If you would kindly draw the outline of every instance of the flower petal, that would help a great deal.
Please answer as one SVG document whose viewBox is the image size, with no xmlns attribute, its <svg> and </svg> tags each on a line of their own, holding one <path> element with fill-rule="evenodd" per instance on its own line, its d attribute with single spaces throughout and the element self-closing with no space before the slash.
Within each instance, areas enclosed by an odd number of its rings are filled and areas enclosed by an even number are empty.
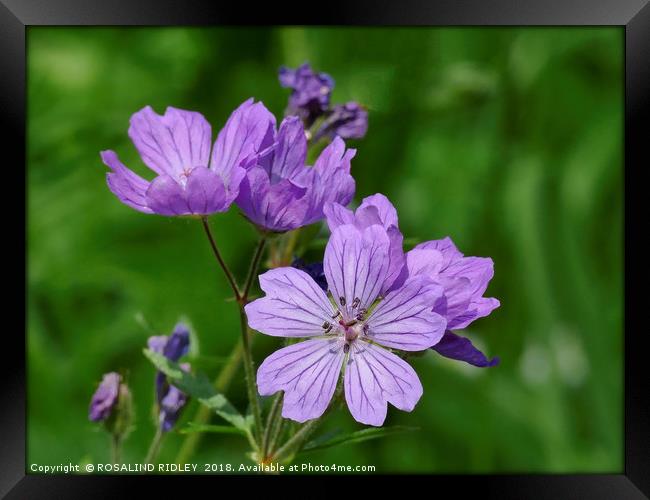
<svg viewBox="0 0 650 500">
<path fill-rule="evenodd" d="M 221 212 L 228 209 L 233 198 L 232 196 L 228 196 L 222 179 L 218 174 L 206 167 L 196 167 L 191 172 L 187 180 L 184 196 L 186 197 L 188 207 L 193 214 L 202 215 L 208 215 L 217 212 Z"/>
<path fill-rule="evenodd" d="M 207 166 L 210 152 L 211 132 L 211 126 L 200 113 L 168 107 L 163 116 L 156 114 L 149 105 L 131 116 L 129 131 L 129 135 L 140 154 L 145 164 L 160 175 L 166 174 L 178 180 L 185 169 L 190 169 L 197 166 Z"/>
<path fill-rule="evenodd" d="M 381 287 L 386 277 L 389 261 L 389 240 L 385 230 L 380 225 L 373 225 L 361 231 L 351 225 L 344 225 L 337 228 L 332 234 L 325 249 L 324 262 L 324 267 L 329 289 L 347 320 L 357 315 L 352 309 L 354 299 L 359 299 L 358 309 L 363 308 L 369 308 L 380 292 Z"/>
<path fill-rule="evenodd" d="M 282 417 L 301 422 L 320 417 L 328 406 L 335 391 L 344 356 L 343 341 L 338 338 L 308 340 L 280 349 L 266 358 L 259 368 L 257 374 L 258 391 L 264 397 L 281 390 L 285 392 L 282 413 Z"/>
<path fill-rule="evenodd" d="M 449 236 L 442 239 L 429 241 L 418 244 L 415 248 L 420 249 L 438 250 L 442 253 L 444 260 L 444 264 L 443 268 L 448 266 L 450 262 L 462 258 L 463 254 L 459 251 Z"/>
<path fill-rule="evenodd" d="M 346 401 L 349 409 L 355 420 L 367 425 L 382 426 L 387 413 L 387 401 L 403 411 L 412 411 L 423 393 L 423 388 L 417 375 L 411 366 L 394 354 L 377 346 L 361 341 L 355 341 L 351 346 L 349 358 L 345 368 L 344 383 Z"/>
<path fill-rule="evenodd" d="M 396 227 L 398 226 L 398 218 L 396 209 L 387 197 L 380 193 L 378 193 L 364 198 L 358 210 L 362 211 L 367 208 L 372 207 L 376 208 L 380 220 L 386 229 L 392 225 Z"/>
<path fill-rule="evenodd" d="M 168 216 L 181 215 L 186 215 L 192 213 L 187 203 L 183 189 L 173 178 L 167 175 L 162 175 L 155 178 L 151 183 L 145 194 L 146 202 L 148 206 L 155 213 Z"/>
<path fill-rule="evenodd" d="M 235 167 L 240 167 L 242 162 L 271 144 L 275 125 L 275 118 L 261 102 L 253 103 L 252 97 L 239 106 L 230 116 L 225 125 L 219 133 L 214 145 L 211 160 L 210 167 L 222 177 L 226 185 L 230 186 L 230 178 Z"/>
<path fill-rule="evenodd" d="M 288 116 L 281 123 L 276 139 L 277 143 L 274 152 L 267 165 L 263 163 L 266 167 L 272 184 L 276 183 L 283 179 L 291 179 L 305 168 L 305 163 L 307 152 L 307 142 L 303 125 L 299 117 L 295 116 Z"/>
<path fill-rule="evenodd" d="M 441 341 L 431 348 L 441 355 L 451 359 L 464 361 L 474 366 L 481 367 L 491 367 L 499 364 L 499 357 L 494 357 L 491 361 L 479 350 L 473 346 L 472 342 L 467 338 L 456 335 L 450 331 L 446 331 Z"/>
<path fill-rule="evenodd" d="M 436 344 L 443 336 L 447 322 L 444 317 L 432 311 L 432 306 L 443 294 L 443 289 L 426 277 L 416 277 L 408 279 L 401 288 L 389 292 L 386 296 L 376 307 L 367 319 L 368 331 L 368 338 L 382 345 L 407 351 L 417 351 L 426 349 Z"/>
<path fill-rule="evenodd" d="M 443 270 L 444 275 L 452 277 L 462 277 L 466 278 L 471 282 L 472 294 L 475 297 L 480 297 L 485 291 L 494 274 L 494 266 L 491 258 L 473 257 L 464 257 L 464 258 L 451 262 L 447 268 Z"/>
<path fill-rule="evenodd" d="M 355 224 L 355 216 L 353 212 L 340 204 L 335 202 L 325 202 L 323 209 L 329 229 L 332 232 L 341 225 L 346 224 Z"/>
<path fill-rule="evenodd" d="M 304 217 L 307 209 L 306 202 L 302 199 L 305 194 L 305 188 L 295 185 L 291 180 L 285 179 L 271 186 L 267 172 L 263 168 L 255 166 L 248 170 L 246 177 L 242 182 L 237 200 L 237 204 L 247 217 L 256 224 L 271 231 L 284 231 L 294 229 L 303 225 Z"/>
<path fill-rule="evenodd" d="M 259 277 L 260 285 L 266 296 L 250 303 L 245 306 L 248 322 L 251 328 L 271 336 L 292 337 L 305 337 L 323 335 L 325 331 L 324 324 L 333 322 L 334 310 L 326 294 L 308 274 L 295 268 L 285 267 L 268 271 Z"/>
<path fill-rule="evenodd" d="M 114 171 L 107 173 L 107 183 L 110 190 L 117 196 L 120 201 L 128 206 L 144 213 L 154 213 L 146 204 L 145 194 L 150 183 L 130 170 L 126 166 L 122 164 L 115 152 L 109 150 L 100 152 L 103 163 Z"/>
</svg>

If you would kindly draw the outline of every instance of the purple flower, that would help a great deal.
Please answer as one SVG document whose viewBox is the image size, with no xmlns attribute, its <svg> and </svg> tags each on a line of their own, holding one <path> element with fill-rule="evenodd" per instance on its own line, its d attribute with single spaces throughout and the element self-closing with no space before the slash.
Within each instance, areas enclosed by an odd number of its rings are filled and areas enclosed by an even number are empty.
<svg viewBox="0 0 650 500">
<path fill-rule="evenodd" d="M 331 299 L 307 273 L 293 268 L 280 268 L 269 271 L 260 276 L 260 285 L 266 296 L 247 304 L 246 311 L 250 327 L 268 335 L 283 337 L 311 337 L 311 339 L 280 349 L 268 357 L 257 370 L 258 393 L 266 397 L 280 390 L 284 391 L 283 416 L 300 422 L 320 417 L 327 407 L 334 393 L 342 366 L 345 366 L 343 382 L 346 402 L 354 418 L 361 423 L 379 426 L 385 421 L 388 402 L 404 411 L 412 411 L 423 392 L 420 381 L 411 366 L 389 350 L 420 351 L 435 345 L 442 337 L 446 324 L 445 319 L 431 310 L 431 305 L 440 299 L 443 289 L 424 276 L 412 278 L 379 300 L 380 291 L 388 272 L 390 260 L 390 239 L 382 225 L 374 225 L 361 229 L 348 223 L 335 228 L 326 248 L 324 266 Z"/>
<path fill-rule="evenodd" d="M 298 269 L 305 272 L 318 284 L 320 288 L 326 291 L 328 287 L 326 277 L 324 271 L 324 267 L 322 262 L 316 262 L 307 264 L 303 260 L 299 258 L 295 258 L 291 264 L 291 267 Z"/>
<path fill-rule="evenodd" d="M 166 432 L 170 430 L 176 422 L 181 410 L 187 401 L 187 396 L 175 387 L 168 383 L 166 376 L 159 370 L 156 374 L 156 400 L 159 406 L 159 419 L 162 430 Z M 182 323 L 178 323 L 170 336 L 153 336 L 148 339 L 148 348 L 153 351 L 164 356 L 171 361 L 176 362 L 189 351 L 189 330 L 187 326 Z M 180 365 L 183 370 L 189 372 L 190 365 L 186 363 Z"/>
<path fill-rule="evenodd" d="M 134 114 L 130 121 L 129 134 L 143 161 L 157 176 L 151 181 L 147 181 L 123 165 L 114 151 L 101 151 L 102 160 L 112 171 L 107 174 L 107 182 L 110 190 L 125 204 L 141 212 L 168 216 L 203 215 L 226 211 L 239 193 L 239 185 L 246 172 L 240 165 L 243 161 L 256 154 L 265 136 L 275 124 L 275 120 L 260 102 L 254 104 L 252 98 L 237 107 L 219 133 L 211 153 L 211 126 L 200 113 L 168 107 L 163 116 L 158 115 L 148 106 Z"/>
<path fill-rule="evenodd" d="M 283 232 L 313 223 L 323 218 L 323 205 L 332 201 L 345 205 L 353 198 L 356 183 L 350 173 L 350 163 L 356 152 L 354 149 L 346 149 L 342 139 L 337 138 L 322 151 L 313 167 L 305 166 L 307 143 L 302 123 L 296 116 L 284 118 L 276 135 L 265 140 L 263 149 L 255 160 L 246 163 L 247 173 L 241 185 L 237 203 L 247 218 L 264 230 L 276 232 Z"/>
<path fill-rule="evenodd" d="M 434 310 L 447 319 L 447 331 L 441 342 L 432 348 L 442 355 L 454 359 L 465 361 L 475 366 L 482 367 L 493 366 L 498 363 L 498 358 L 489 361 L 468 339 L 456 335 L 450 331 L 464 329 L 476 319 L 489 315 L 500 303 L 497 299 L 483 297 L 487 287 L 494 274 L 492 258 L 465 257 L 456 247 L 449 237 L 443 239 L 430 241 L 418 245 L 406 254 L 406 266 L 409 277 L 425 275 L 444 287 L 444 296 L 434 304 Z"/>
<path fill-rule="evenodd" d="M 329 203 L 325 204 L 324 210 L 329 228 L 333 233 L 340 225 L 351 224 L 361 230 L 376 224 L 381 225 L 386 231 L 390 242 L 388 271 L 384 282 L 380 288 L 383 295 L 393 287 L 398 287 L 403 283 L 405 276 L 402 276 L 405 260 L 404 253 L 402 248 L 403 238 L 398 225 L 397 211 L 387 197 L 382 194 L 377 194 L 364 198 L 361 205 L 354 212 L 337 203 Z"/>
<path fill-rule="evenodd" d="M 314 73 L 309 64 L 305 63 L 295 70 L 282 66 L 279 71 L 279 78 L 280 84 L 284 87 L 291 88 L 292 92 L 289 98 L 289 105 L 287 111 L 287 115 L 297 115 L 301 117 L 307 126 L 311 125 L 317 117 L 321 115 L 327 110 L 329 105 L 330 95 L 334 86 L 334 81 L 327 73 Z"/>
<path fill-rule="evenodd" d="M 358 139 L 363 138 L 366 134 L 368 126 L 368 112 L 364 107 L 355 102 L 348 102 L 348 103 L 336 106 L 329 112 L 327 117 L 319 128 L 314 137 L 314 142 L 316 142 L 322 137 L 327 135 L 332 138 L 338 135 L 344 139 Z"/>
<path fill-rule="evenodd" d="M 121 376 L 115 372 L 111 372 L 104 375 L 102 381 L 93 395 L 91 401 L 89 411 L 89 420 L 94 422 L 103 421 L 110 417 L 118 402 L 121 380 Z"/>
</svg>

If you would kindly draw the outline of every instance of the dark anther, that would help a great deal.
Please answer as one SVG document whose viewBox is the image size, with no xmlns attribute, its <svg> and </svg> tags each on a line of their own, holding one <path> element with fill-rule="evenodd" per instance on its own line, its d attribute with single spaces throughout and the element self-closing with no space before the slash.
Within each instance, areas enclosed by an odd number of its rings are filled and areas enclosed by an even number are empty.
<svg viewBox="0 0 650 500">
<path fill-rule="evenodd" d="M 346 355 L 349 351 L 350 345 L 346 343 L 343 349 L 345 354 L 346 352 Z"/>
<path fill-rule="evenodd" d="M 331 325 L 329 322 L 325 321 L 322 326 L 323 329 L 326 329 L 332 326 Z"/>
<path fill-rule="evenodd" d="M 358 298 L 354 298 L 352 305 L 352 308 L 354 308 L 358 307 L 360 303 L 360 299 Z"/>
<path fill-rule="evenodd" d="M 367 313 L 367 309 L 365 308 L 361 308 L 363 309 L 360 309 L 356 317 L 357 320 L 359 321 L 363 321 Z"/>
<path fill-rule="evenodd" d="M 337 310 L 335 314 L 331 316 L 332 319 L 336 319 L 337 318 L 342 315 L 341 314 L 340 311 Z"/>
<path fill-rule="evenodd" d="M 333 327 L 334 326 L 330 324 L 325 331 L 325 333 L 329 333 L 332 329 Z"/>
<path fill-rule="evenodd" d="M 346 305 L 346 301 L 345 297 L 339 297 L 339 301 L 341 306 L 345 306 Z"/>
</svg>

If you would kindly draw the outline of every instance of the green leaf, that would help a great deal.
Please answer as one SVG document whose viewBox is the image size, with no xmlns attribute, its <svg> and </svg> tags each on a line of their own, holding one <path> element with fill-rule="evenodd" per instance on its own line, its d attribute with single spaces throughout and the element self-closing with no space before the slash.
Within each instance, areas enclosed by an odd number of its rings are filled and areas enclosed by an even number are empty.
<svg viewBox="0 0 650 500">
<path fill-rule="evenodd" d="M 144 349 L 144 354 L 153 363 L 155 367 L 166 375 L 171 383 L 179 389 L 189 395 L 195 398 L 229 423 L 245 432 L 250 432 L 250 422 L 242 416 L 232 404 L 226 399 L 224 395 L 217 392 L 210 381 L 202 374 L 195 376 L 181 369 L 178 364 L 169 360 L 162 355 L 154 352 L 148 349 Z"/>
<path fill-rule="evenodd" d="M 186 427 L 182 428 L 179 432 L 182 434 L 199 433 L 212 433 L 233 434 L 246 435 L 245 431 L 239 428 L 231 426 L 225 425 L 216 425 L 198 424 L 191 422 L 189 422 Z"/>
<path fill-rule="evenodd" d="M 337 445 L 359 443 L 365 441 L 399 433 L 420 430 L 416 427 L 398 426 L 393 427 L 371 428 L 365 429 L 347 434 L 332 437 L 331 433 L 319 437 L 309 442 L 302 448 L 301 453 L 311 451 L 326 449 Z"/>
</svg>

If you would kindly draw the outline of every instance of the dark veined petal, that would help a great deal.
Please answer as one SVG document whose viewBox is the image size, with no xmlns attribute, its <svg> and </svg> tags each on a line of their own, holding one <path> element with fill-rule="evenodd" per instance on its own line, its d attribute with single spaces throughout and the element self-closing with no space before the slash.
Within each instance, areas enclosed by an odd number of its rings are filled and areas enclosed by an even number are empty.
<svg viewBox="0 0 650 500">
<path fill-rule="evenodd" d="M 351 346 L 349 359 L 345 366 L 344 383 L 346 401 L 349 409 L 355 420 L 367 425 L 380 426 L 384 423 L 387 412 L 387 402 L 404 411 L 412 411 L 423 393 L 423 388 L 417 375 L 410 365 L 394 354 L 380 347 L 361 341 L 355 341 Z"/>
<path fill-rule="evenodd" d="M 198 166 L 208 166 L 211 140 L 211 126 L 200 113 L 168 107 L 163 116 L 156 114 L 149 105 L 131 116 L 129 131 L 129 135 L 146 165 L 160 175 L 168 175 L 178 180 L 183 171 Z"/>
<path fill-rule="evenodd" d="M 368 337 L 373 341 L 385 346 L 407 351 L 418 351 L 426 349 L 436 344 L 443 336 L 447 322 L 444 317 L 432 311 L 432 305 L 443 295 L 443 289 L 426 277 L 416 277 L 408 279 L 403 286 L 390 292 L 386 296 L 376 307 L 367 319 L 368 331 Z"/>
<path fill-rule="evenodd" d="M 257 382 L 259 393 L 265 397 L 281 390 L 285 392 L 282 413 L 283 417 L 300 422 L 320 417 L 328 406 L 334 393 L 340 373 L 344 355 L 343 342 L 339 336 L 331 339 L 315 339 L 302 342 L 280 349 L 269 356 L 260 366 L 257 373 Z"/>
<path fill-rule="evenodd" d="M 333 322 L 334 310 L 326 294 L 308 274 L 295 268 L 285 267 L 268 271 L 260 276 L 260 286 L 267 295 L 246 305 L 245 309 L 250 327 L 267 335 L 285 337 L 307 337 L 321 335 L 325 332 L 324 324 Z"/>
<path fill-rule="evenodd" d="M 371 226 L 362 231 L 351 225 L 344 225 L 338 227 L 332 234 L 325 249 L 324 262 L 324 268 L 329 288 L 335 300 L 346 317 L 351 318 L 355 316 L 354 306 L 355 299 L 359 299 L 356 310 L 363 308 L 369 308 L 379 294 L 387 274 L 389 262 L 389 239 L 384 228 L 378 225 Z"/>
</svg>

